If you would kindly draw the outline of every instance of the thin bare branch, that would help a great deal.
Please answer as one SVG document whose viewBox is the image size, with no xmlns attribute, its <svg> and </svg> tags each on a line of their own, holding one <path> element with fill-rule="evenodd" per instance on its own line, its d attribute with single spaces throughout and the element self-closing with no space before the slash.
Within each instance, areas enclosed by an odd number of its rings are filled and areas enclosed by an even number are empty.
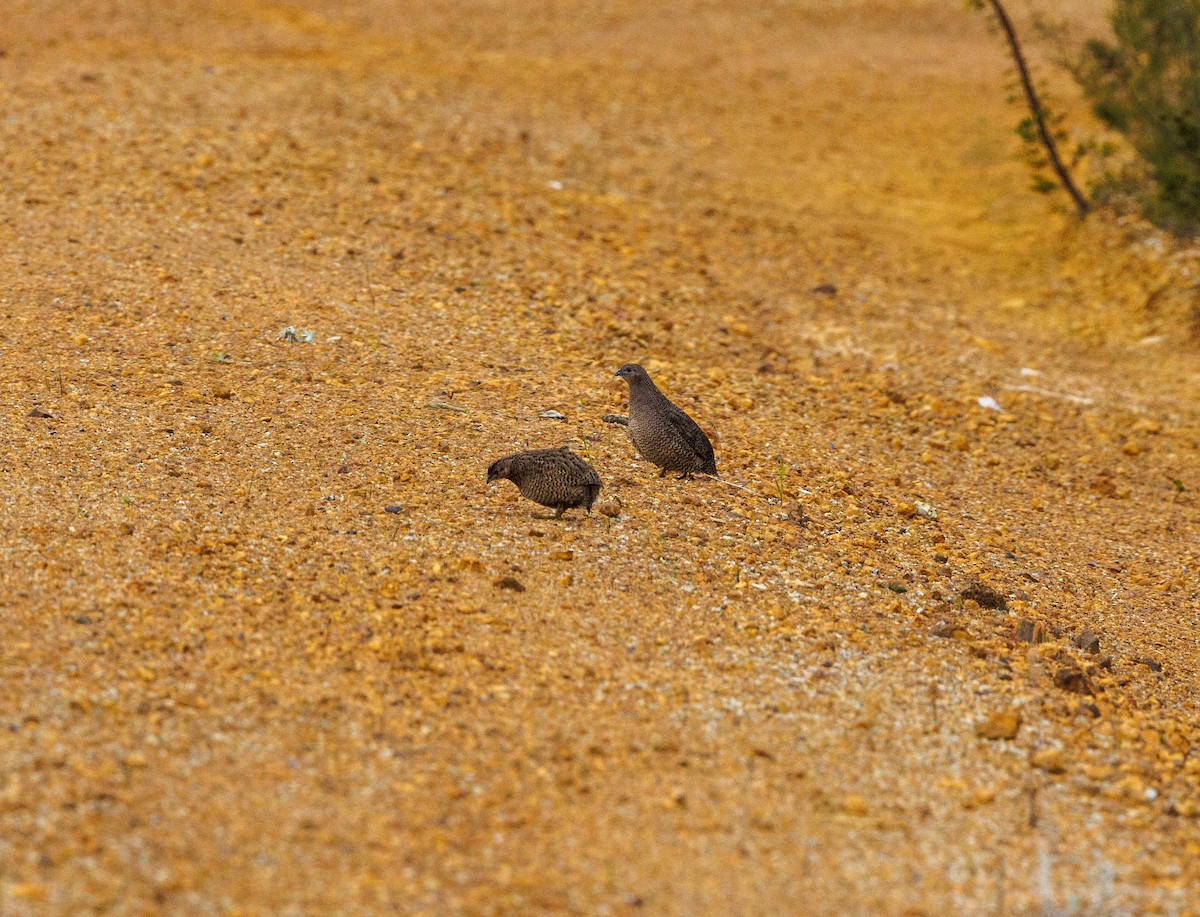
<svg viewBox="0 0 1200 917">
<path fill-rule="evenodd" d="M 1047 153 L 1048 159 L 1061 184 L 1072 198 L 1081 217 L 1085 217 L 1090 209 L 1090 205 L 1075 184 L 1069 172 L 1063 163 L 1052 135 L 1047 125 L 1045 112 L 1033 85 L 1021 46 L 1011 20 L 1000 0 L 988 0 L 991 7 L 1006 37 L 1039 138 Z"/>
</svg>

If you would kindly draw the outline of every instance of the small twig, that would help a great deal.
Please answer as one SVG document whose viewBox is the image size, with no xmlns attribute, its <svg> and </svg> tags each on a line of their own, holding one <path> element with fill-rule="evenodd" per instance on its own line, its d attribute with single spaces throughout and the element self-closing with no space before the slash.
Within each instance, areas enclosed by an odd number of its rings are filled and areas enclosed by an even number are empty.
<svg viewBox="0 0 1200 917">
<path fill-rule="evenodd" d="M 577 436 L 572 438 L 580 443 L 579 450 L 582 456 L 591 462 L 592 458 L 591 442 L 590 444 L 583 436 Z"/>
<path fill-rule="evenodd" d="M 250 481 L 247 487 L 246 495 L 243 504 L 243 509 L 249 509 L 251 501 L 251 496 L 253 492 L 253 488 L 257 478 L 259 469 L 258 467 L 254 467 Z"/>
<path fill-rule="evenodd" d="M 749 488 L 739 484 L 719 478 L 719 477 L 702 472 L 694 472 L 698 476 L 743 491 L 761 499 L 766 499 L 762 494 Z"/>
<path fill-rule="evenodd" d="M 425 408 L 450 411 L 456 413 L 464 414 L 468 413 L 467 409 L 451 403 L 435 399 L 425 403 Z"/>
<path fill-rule="evenodd" d="M 1172 285 L 1172 281 L 1167 281 L 1150 292 L 1143 304 L 1142 309 L 1148 311 L 1153 308 L 1161 296 L 1169 290 Z"/>
<path fill-rule="evenodd" d="M 996 914 L 1005 914 L 1006 869 L 1006 865 L 1004 857 L 1000 855 L 996 870 L 997 880 L 997 891 Z"/>
<path fill-rule="evenodd" d="M 369 255 L 364 252 L 363 259 L 363 263 L 367 286 L 368 293 L 373 309 L 377 308 L 376 300 L 374 295 L 369 263 Z"/>
<path fill-rule="evenodd" d="M 1046 120 L 1043 107 L 1036 93 L 1015 29 L 1002 4 L 997 0 L 987 0 L 1004 33 L 1010 49 L 1026 99 L 1027 104 L 1035 123 L 1040 141 L 1045 149 L 1050 163 L 1060 182 L 1073 200 L 1081 218 L 1088 214 L 1090 207 L 1087 201 L 1076 185 L 1061 159 Z"/>
<path fill-rule="evenodd" d="M 1023 385 L 1011 386 L 1013 385 L 1002 385 L 1001 387 L 1010 391 L 1029 393 L 1050 397 L 1058 398 L 1085 405 L 1090 405 L 1094 403 L 1093 399 L 1084 396 L 1067 393 L 1057 392 L 1035 386 Z"/>
</svg>

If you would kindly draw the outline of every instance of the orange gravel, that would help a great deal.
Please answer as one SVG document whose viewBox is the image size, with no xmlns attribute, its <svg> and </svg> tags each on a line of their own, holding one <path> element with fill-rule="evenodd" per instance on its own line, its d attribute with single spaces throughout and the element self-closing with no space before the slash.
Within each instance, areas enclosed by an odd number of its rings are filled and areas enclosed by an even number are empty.
<svg viewBox="0 0 1200 917">
<path fill-rule="evenodd" d="M 1197 252 L 1131 221 L 1102 216 L 1083 228 L 1028 190 L 1003 92 L 1004 54 L 977 16 L 934 2 L 791 3 L 642 0 L 387 4 L 381 0 L 9 2 L 0 25 L 0 667 L 0 915 L 605 914 L 1200 914 L 1200 649 L 1200 351 L 1190 290 Z M 636 360 L 713 436 L 724 481 L 660 479 L 604 414 L 624 412 L 624 387 L 611 373 Z M 486 487 L 487 463 L 517 449 L 567 443 L 600 470 L 608 514 L 543 522 L 509 484 Z M 1099 14 L 1083 2 L 1066 7 L 1091 26 Z"/>
</svg>

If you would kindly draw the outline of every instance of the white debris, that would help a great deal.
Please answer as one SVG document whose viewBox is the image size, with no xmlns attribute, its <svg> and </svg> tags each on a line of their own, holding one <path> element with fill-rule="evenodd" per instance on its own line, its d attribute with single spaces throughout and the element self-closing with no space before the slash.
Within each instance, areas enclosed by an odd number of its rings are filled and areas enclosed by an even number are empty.
<svg viewBox="0 0 1200 917">
<path fill-rule="evenodd" d="M 977 399 L 978 405 L 983 408 L 999 412 L 1002 410 L 996 400 L 990 396 L 983 396 Z"/>
<path fill-rule="evenodd" d="M 315 332 L 308 329 L 298 329 L 293 326 L 288 326 L 282 330 L 278 336 L 278 339 L 295 343 L 311 343 L 315 338 Z"/>
</svg>

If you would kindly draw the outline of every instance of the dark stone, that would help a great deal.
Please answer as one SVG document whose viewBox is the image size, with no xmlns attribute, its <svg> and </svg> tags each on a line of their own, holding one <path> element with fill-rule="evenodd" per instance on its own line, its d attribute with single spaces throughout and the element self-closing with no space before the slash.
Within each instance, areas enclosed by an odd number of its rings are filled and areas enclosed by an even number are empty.
<svg viewBox="0 0 1200 917">
<path fill-rule="evenodd" d="M 1098 654 L 1100 650 L 1100 641 L 1090 627 L 1084 629 L 1080 634 L 1076 636 L 1074 642 L 1077 647 L 1089 653 Z"/>
<path fill-rule="evenodd" d="M 972 600 L 978 603 L 982 608 L 991 609 L 1003 609 L 1007 607 L 1007 600 L 1005 596 L 990 586 L 977 579 L 973 579 L 958 593 L 964 601 Z"/>
<path fill-rule="evenodd" d="M 1068 667 L 1059 670 L 1054 677 L 1054 683 L 1059 689 L 1086 696 L 1093 696 L 1096 692 L 1089 678 L 1081 671 L 1072 667 Z"/>
<path fill-rule="evenodd" d="M 1049 637 L 1044 626 L 1039 622 L 1035 622 L 1028 619 L 1022 619 L 1016 623 L 1015 636 L 1018 641 L 1035 644 L 1046 643 Z"/>
</svg>

